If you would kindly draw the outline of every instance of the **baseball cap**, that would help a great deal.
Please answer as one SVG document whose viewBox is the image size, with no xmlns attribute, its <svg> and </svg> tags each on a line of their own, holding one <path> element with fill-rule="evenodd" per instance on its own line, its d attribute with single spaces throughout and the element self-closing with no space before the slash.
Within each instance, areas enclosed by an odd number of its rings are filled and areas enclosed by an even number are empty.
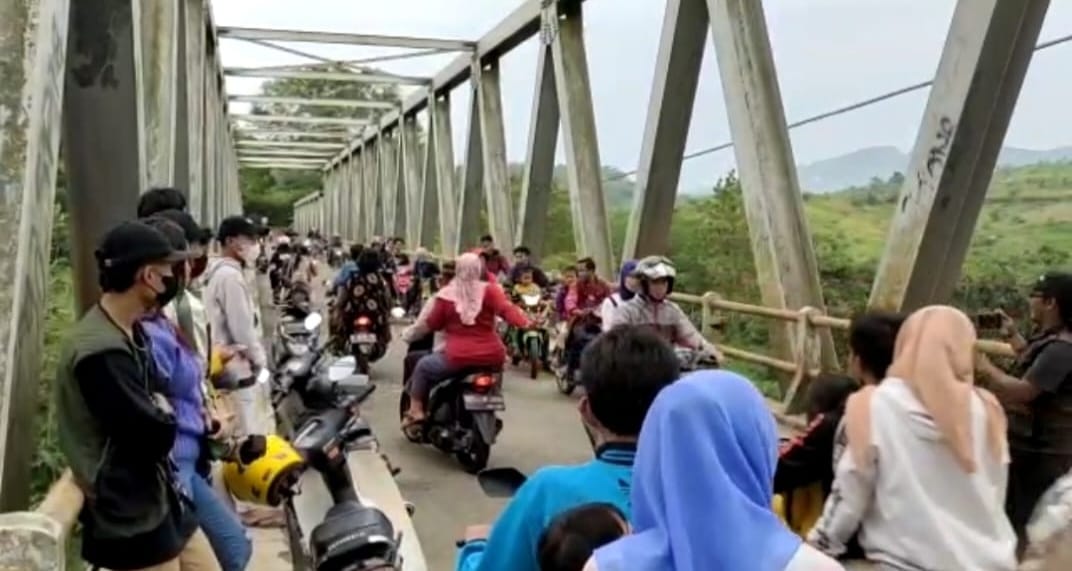
<svg viewBox="0 0 1072 571">
<path fill-rule="evenodd" d="M 172 264 L 190 258 L 190 252 L 173 248 L 167 237 L 157 229 L 142 222 L 128 221 L 119 224 L 106 233 L 95 253 L 99 266 L 102 270 L 156 263 Z"/>
<path fill-rule="evenodd" d="M 189 244 L 199 244 L 201 241 L 202 230 L 195 220 L 189 213 L 183 211 L 171 209 L 158 212 L 154 215 L 168 220 L 177 225 L 182 229 L 185 240 Z"/>
<path fill-rule="evenodd" d="M 1061 272 L 1047 272 L 1040 276 L 1033 285 L 1031 291 L 1031 295 L 1060 300 L 1061 301 L 1072 298 L 1072 274 Z"/>
<path fill-rule="evenodd" d="M 217 232 L 217 238 L 221 243 L 229 238 L 241 236 L 256 239 L 259 237 L 259 227 L 251 220 L 242 216 L 233 216 L 225 218 L 221 221 Z"/>
</svg>

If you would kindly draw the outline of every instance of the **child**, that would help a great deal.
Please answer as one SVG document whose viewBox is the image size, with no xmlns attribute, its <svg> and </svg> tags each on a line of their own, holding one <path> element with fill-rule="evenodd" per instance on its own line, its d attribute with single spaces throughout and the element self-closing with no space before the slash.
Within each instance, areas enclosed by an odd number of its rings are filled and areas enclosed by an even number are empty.
<svg viewBox="0 0 1072 571">
<path fill-rule="evenodd" d="M 600 503 L 582 505 L 562 513 L 555 517 L 540 538 L 538 546 L 538 558 L 541 571 L 581 571 L 596 549 L 618 539 L 628 533 L 629 529 L 626 518 L 620 510 L 611 504 Z"/>
<path fill-rule="evenodd" d="M 843 414 L 846 401 L 860 386 L 856 380 L 846 375 L 824 373 L 817 378 L 809 388 L 807 414 L 808 426 L 805 432 L 784 443 L 780 451 L 774 484 L 774 492 L 781 495 L 783 500 L 783 515 L 789 527 L 800 534 L 807 533 L 821 514 L 825 498 L 829 494 L 834 478 L 834 461 L 835 435 Z"/>
<path fill-rule="evenodd" d="M 540 286 L 534 282 L 534 271 L 530 268 L 525 268 L 520 271 L 518 278 L 518 282 L 514 284 L 512 293 L 516 300 L 525 295 L 540 295 L 542 292 Z"/>
</svg>

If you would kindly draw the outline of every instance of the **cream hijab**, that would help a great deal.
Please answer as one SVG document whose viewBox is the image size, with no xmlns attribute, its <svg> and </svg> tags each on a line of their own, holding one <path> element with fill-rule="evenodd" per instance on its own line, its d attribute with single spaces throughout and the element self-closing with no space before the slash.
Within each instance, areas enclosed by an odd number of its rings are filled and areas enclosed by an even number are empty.
<svg viewBox="0 0 1072 571">
<path fill-rule="evenodd" d="M 973 473 L 977 468 L 971 429 L 971 403 L 973 393 L 981 396 L 987 408 L 987 434 L 991 451 L 998 458 L 1003 457 L 1006 447 L 1006 418 L 1000 405 L 990 392 L 974 386 L 974 344 L 977 338 L 974 325 L 964 313 L 954 307 L 937 305 L 923 308 L 910 315 L 901 328 L 896 340 L 893 360 L 887 375 L 904 381 L 929 414 L 960 465 L 968 473 Z M 860 390 L 849 399 L 846 406 L 846 428 L 849 449 L 857 463 L 862 465 L 870 461 L 871 445 L 871 402 L 875 388 L 871 386 Z"/>
</svg>

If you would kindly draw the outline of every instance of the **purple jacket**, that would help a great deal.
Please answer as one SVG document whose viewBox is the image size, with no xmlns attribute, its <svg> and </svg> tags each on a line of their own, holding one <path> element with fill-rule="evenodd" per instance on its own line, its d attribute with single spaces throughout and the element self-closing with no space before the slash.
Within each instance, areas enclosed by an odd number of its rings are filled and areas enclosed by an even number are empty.
<svg viewBox="0 0 1072 571">
<path fill-rule="evenodd" d="M 159 314 L 141 321 L 151 345 L 151 352 L 157 368 L 165 381 L 168 399 L 175 411 L 177 422 L 177 432 L 171 455 L 179 467 L 193 465 L 201 455 L 202 438 L 206 434 L 203 414 L 204 404 L 202 385 L 205 368 L 195 351 L 178 338 L 177 327 L 173 326 L 163 315 Z"/>
</svg>

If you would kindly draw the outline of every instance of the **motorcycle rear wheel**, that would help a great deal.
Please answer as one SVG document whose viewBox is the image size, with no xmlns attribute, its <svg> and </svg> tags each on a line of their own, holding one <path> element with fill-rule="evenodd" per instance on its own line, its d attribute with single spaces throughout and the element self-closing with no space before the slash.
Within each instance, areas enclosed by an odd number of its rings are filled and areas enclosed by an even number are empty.
<svg viewBox="0 0 1072 571">
<path fill-rule="evenodd" d="M 490 456 L 490 445 L 485 442 L 481 437 L 475 437 L 468 449 L 456 452 L 455 456 L 467 473 L 473 474 L 477 474 L 487 466 Z"/>
</svg>

